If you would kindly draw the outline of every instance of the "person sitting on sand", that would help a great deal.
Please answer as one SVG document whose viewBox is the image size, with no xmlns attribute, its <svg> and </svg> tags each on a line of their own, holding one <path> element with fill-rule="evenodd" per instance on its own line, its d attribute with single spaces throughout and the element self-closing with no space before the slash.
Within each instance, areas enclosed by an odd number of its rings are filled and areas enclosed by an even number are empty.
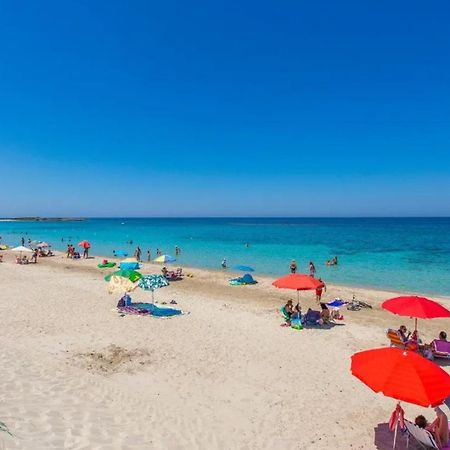
<svg viewBox="0 0 450 450">
<path fill-rule="evenodd" d="M 16 264 L 22 264 L 22 260 L 20 256 L 16 256 Z"/>
<path fill-rule="evenodd" d="M 29 262 L 28 257 L 24 255 L 22 258 L 22 264 L 28 264 Z"/>
<path fill-rule="evenodd" d="M 331 317 L 330 311 L 325 303 L 320 303 L 321 309 L 320 316 L 322 320 L 326 323 L 330 321 Z"/>
<path fill-rule="evenodd" d="M 299 320 L 301 317 L 301 308 L 299 304 L 297 304 L 294 308 L 293 304 L 293 300 L 289 299 L 283 308 L 285 315 L 289 318 L 289 322 L 294 319 L 298 318 Z"/>
<path fill-rule="evenodd" d="M 165 267 L 166 266 L 162 267 L 161 271 L 164 277 L 166 277 L 166 276 L 168 272 L 167 268 Z"/>
<path fill-rule="evenodd" d="M 449 430 L 448 419 L 444 412 L 438 407 L 433 410 L 435 410 L 436 414 L 436 419 L 430 424 L 428 423 L 426 418 L 422 415 L 417 416 L 415 419 L 415 423 L 418 427 L 426 430 L 433 434 L 437 445 L 440 450 L 448 446 L 449 440 Z"/>
</svg>

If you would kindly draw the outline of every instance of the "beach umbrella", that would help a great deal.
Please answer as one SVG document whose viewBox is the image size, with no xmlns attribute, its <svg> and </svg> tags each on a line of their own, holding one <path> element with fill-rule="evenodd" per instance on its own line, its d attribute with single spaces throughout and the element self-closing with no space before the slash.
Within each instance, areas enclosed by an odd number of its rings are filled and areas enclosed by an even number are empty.
<svg viewBox="0 0 450 450">
<path fill-rule="evenodd" d="M 92 246 L 91 245 L 87 240 L 83 240 L 78 243 L 78 246 L 84 248 L 84 249 L 88 249 Z"/>
<path fill-rule="evenodd" d="M 237 265 L 232 268 L 235 270 L 245 272 L 254 272 L 254 269 L 251 267 L 243 265 Z"/>
<path fill-rule="evenodd" d="M 138 281 L 138 286 L 144 290 L 150 290 L 152 293 L 152 303 L 154 299 L 154 290 L 163 287 L 170 285 L 168 281 L 164 276 L 160 275 L 145 275 Z"/>
<path fill-rule="evenodd" d="M 450 311 L 435 301 L 423 297 L 415 296 L 400 296 L 384 301 L 381 306 L 385 309 L 397 315 L 411 317 L 415 317 L 415 329 L 417 330 L 417 318 L 427 319 L 449 317 L 450 317 Z"/>
<path fill-rule="evenodd" d="M 400 406 L 400 400 L 425 407 L 441 405 L 450 394 L 450 377 L 442 368 L 414 352 L 387 347 L 359 352 L 352 356 L 351 373 L 375 392 L 382 392 L 385 396 L 397 399 L 399 402 L 391 417 L 390 426 L 395 431 L 393 449 L 395 446 L 398 423 L 403 420 L 403 411 Z"/>
<path fill-rule="evenodd" d="M 121 269 L 116 271 L 109 274 L 104 277 L 105 281 L 109 281 L 114 277 L 119 277 L 130 280 L 133 283 L 140 279 L 142 276 L 142 274 L 136 271 L 132 270 Z"/>
<path fill-rule="evenodd" d="M 16 252 L 20 252 L 20 256 L 21 256 L 23 252 L 30 253 L 31 253 L 34 251 L 27 247 L 25 247 L 21 245 L 22 246 L 18 246 L 12 249 L 11 250 L 11 251 Z"/>
<path fill-rule="evenodd" d="M 128 253 L 124 250 L 116 250 L 118 251 L 113 251 L 114 256 L 123 257 L 127 257 L 128 255 Z"/>
<path fill-rule="evenodd" d="M 311 276 L 304 274 L 290 274 L 273 281 L 272 285 L 278 288 L 297 290 L 297 299 L 299 303 L 299 291 L 304 290 L 314 290 L 320 287 L 324 287 L 324 282 Z"/>
<path fill-rule="evenodd" d="M 161 255 L 154 259 L 154 262 L 163 263 L 175 262 L 176 260 L 173 256 L 167 255 Z"/>
<path fill-rule="evenodd" d="M 134 291 L 137 287 L 137 283 L 133 283 L 130 279 L 119 276 L 115 276 L 113 275 L 110 279 L 108 285 L 108 291 L 110 294 L 117 293 L 125 293 Z"/>
</svg>

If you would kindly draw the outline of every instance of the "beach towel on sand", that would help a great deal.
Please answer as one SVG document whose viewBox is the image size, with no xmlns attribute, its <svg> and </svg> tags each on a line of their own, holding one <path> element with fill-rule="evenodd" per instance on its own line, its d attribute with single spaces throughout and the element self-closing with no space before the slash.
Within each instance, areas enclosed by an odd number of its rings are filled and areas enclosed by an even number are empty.
<svg viewBox="0 0 450 450">
<path fill-rule="evenodd" d="M 184 314 L 181 310 L 165 307 L 159 307 L 154 304 L 150 303 L 133 303 L 127 306 L 118 306 L 118 311 L 125 314 L 144 315 L 142 316 L 148 315 L 156 317 L 170 317 Z"/>
</svg>

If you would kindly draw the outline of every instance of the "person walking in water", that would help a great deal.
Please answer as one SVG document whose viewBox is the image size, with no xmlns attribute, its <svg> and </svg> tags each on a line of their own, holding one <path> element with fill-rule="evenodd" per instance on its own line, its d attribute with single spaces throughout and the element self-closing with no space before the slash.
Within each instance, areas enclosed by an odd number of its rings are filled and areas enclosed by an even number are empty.
<svg viewBox="0 0 450 450">
<path fill-rule="evenodd" d="M 175 254 L 176 256 L 180 255 L 181 251 L 180 247 L 176 246 L 175 247 Z"/>
<path fill-rule="evenodd" d="M 21 244 L 23 247 L 25 243 L 25 239 L 23 236 L 21 239 Z"/>
<path fill-rule="evenodd" d="M 309 268 L 310 276 L 314 278 L 316 271 L 314 264 L 311 260 L 309 263 Z"/>
<path fill-rule="evenodd" d="M 227 263 L 226 258 L 223 258 L 222 262 L 221 263 L 221 267 L 224 269 L 228 268 L 227 267 Z"/>
<path fill-rule="evenodd" d="M 147 250 L 147 261 L 150 262 L 151 260 L 151 251 L 149 250 Z"/>
<path fill-rule="evenodd" d="M 293 274 L 295 274 L 297 269 L 297 265 L 295 260 L 293 259 L 290 264 L 290 272 Z"/>
</svg>

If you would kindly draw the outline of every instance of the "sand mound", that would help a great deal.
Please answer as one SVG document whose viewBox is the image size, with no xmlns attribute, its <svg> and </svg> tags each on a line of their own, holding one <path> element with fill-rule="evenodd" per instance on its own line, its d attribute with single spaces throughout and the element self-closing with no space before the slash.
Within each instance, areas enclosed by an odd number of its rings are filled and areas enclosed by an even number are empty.
<svg viewBox="0 0 450 450">
<path fill-rule="evenodd" d="M 148 350 L 144 349 L 135 349 L 129 350 L 112 344 L 102 350 L 76 354 L 75 358 L 83 367 L 89 371 L 107 375 L 117 373 L 132 373 L 147 365 L 151 364 L 150 354 Z"/>
</svg>

